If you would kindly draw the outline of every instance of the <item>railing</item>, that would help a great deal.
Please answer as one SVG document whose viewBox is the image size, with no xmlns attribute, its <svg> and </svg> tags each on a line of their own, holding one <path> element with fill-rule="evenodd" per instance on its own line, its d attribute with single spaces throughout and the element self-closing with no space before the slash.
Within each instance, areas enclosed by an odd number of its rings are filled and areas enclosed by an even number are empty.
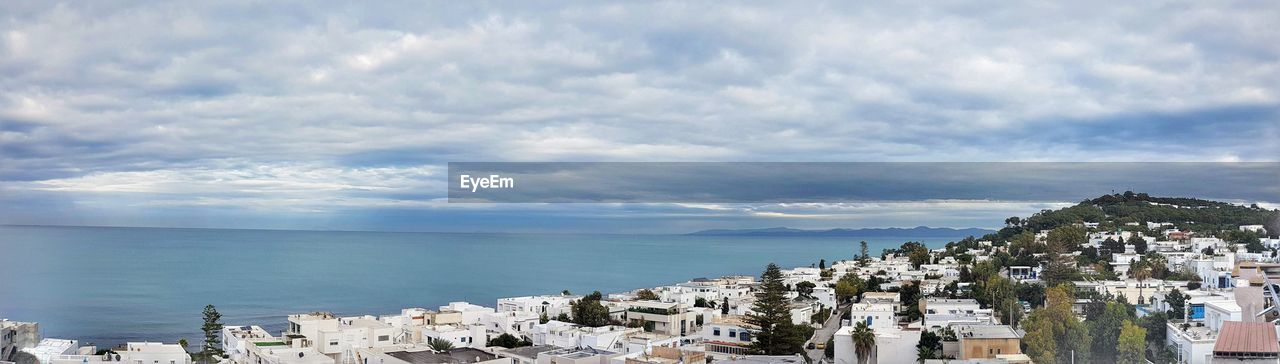
<svg viewBox="0 0 1280 364">
<path fill-rule="evenodd" d="M 645 307 L 632 307 L 628 308 L 629 313 L 630 312 L 645 313 L 650 314 L 667 315 L 671 315 L 679 313 L 677 309 L 668 309 Z"/>
</svg>

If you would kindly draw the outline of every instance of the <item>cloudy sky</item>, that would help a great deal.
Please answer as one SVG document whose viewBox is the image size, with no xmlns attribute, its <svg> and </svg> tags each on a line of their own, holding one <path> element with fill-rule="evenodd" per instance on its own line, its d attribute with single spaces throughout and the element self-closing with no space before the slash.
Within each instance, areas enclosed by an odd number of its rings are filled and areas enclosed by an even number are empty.
<svg viewBox="0 0 1280 364">
<path fill-rule="evenodd" d="M 378 2 L 374 3 L 194 2 L 11 2 L 0 11 L 0 223 L 153 226 L 487 231 L 673 231 L 729 227 L 997 226 L 1005 216 L 1022 215 L 1072 201 L 938 201 L 807 204 L 635 204 L 517 205 L 449 204 L 444 200 L 447 161 L 1181 161 L 1280 161 L 1280 4 L 1272 2 L 1011 3 L 931 2 L 905 4 L 658 2 L 599 3 Z"/>
</svg>

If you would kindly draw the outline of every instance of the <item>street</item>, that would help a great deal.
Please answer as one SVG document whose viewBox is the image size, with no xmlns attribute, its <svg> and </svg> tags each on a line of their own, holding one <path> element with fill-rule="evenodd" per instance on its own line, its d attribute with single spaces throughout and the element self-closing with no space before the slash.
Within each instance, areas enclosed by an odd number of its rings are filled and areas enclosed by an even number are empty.
<svg viewBox="0 0 1280 364">
<path fill-rule="evenodd" d="M 807 354 L 814 363 L 823 362 L 827 360 L 824 355 L 824 349 L 817 349 L 817 344 L 821 343 L 825 344 L 834 334 L 840 327 L 840 322 L 843 312 L 849 305 L 840 305 L 820 328 L 815 330 L 814 334 L 809 343 L 805 344 Z M 807 349 L 810 342 L 816 346 L 812 349 Z"/>
</svg>

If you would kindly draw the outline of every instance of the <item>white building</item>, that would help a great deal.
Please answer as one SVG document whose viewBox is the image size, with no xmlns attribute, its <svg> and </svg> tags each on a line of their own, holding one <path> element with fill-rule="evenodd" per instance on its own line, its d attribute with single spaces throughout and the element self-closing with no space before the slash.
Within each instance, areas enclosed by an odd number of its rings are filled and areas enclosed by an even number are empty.
<svg viewBox="0 0 1280 364">
<path fill-rule="evenodd" d="M 34 322 L 26 322 L 12 321 L 5 319 L 0 319 L 0 361 L 11 361 L 21 349 L 26 348 L 35 347 L 41 340 L 38 324 Z"/>
<path fill-rule="evenodd" d="M 983 309 L 975 299 L 950 299 L 929 297 L 920 301 L 923 318 L 923 324 L 925 328 L 936 329 L 947 327 L 957 324 L 998 324 L 997 320 L 993 317 L 991 309 Z"/>
<path fill-rule="evenodd" d="M 1239 231 L 1248 231 L 1260 234 L 1261 235 L 1266 235 L 1267 231 L 1264 225 L 1243 225 L 1239 226 Z"/>
<path fill-rule="evenodd" d="M 536 325 L 540 323 L 540 314 L 528 311 L 520 310 L 522 311 L 506 311 L 493 313 L 486 315 L 483 325 L 490 331 L 500 334 L 509 334 L 518 337 L 525 337 L 529 335 L 529 331 Z"/>
<path fill-rule="evenodd" d="M 338 318 L 329 313 L 296 314 L 288 316 L 289 326 L 285 336 L 290 338 L 290 347 L 315 347 L 318 351 L 327 355 L 334 354 L 353 356 L 356 349 L 384 347 L 394 345 L 398 336 L 404 334 L 396 328 L 371 316 L 348 317 Z M 303 338 L 301 343 L 297 343 L 299 335 Z"/>
<path fill-rule="evenodd" d="M 451 302 L 449 305 L 439 307 L 439 312 L 457 312 L 461 315 L 460 323 L 466 325 L 474 325 L 478 324 L 482 325 L 486 323 L 486 319 L 492 314 L 497 311 L 493 308 L 472 304 L 465 302 Z"/>
<path fill-rule="evenodd" d="M 919 341 L 922 331 L 918 328 L 902 328 L 894 325 L 892 328 L 875 329 L 876 342 L 868 359 L 870 364 L 909 364 L 916 363 L 916 350 L 915 346 Z M 834 347 L 833 354 L 834 364 L 858 364 L 856 353 L 851 336 L 854 326 L 845 326 L 834 332 Z"/>
<path fill-rule="evenodd" d="M 897 326 L 897 321 L 896 312 L 891 303 L 873 303 L 864 302 L 852 304 L 850 308 L 850 315 L 851 325 L 860 322 L 864 322 L 873 329 L 879 330 Z"/>
<path fill-rule="evenodd" d="M 63 355 L 76 355 L 79 347 L 77 340 L 70 340 L 46 338 L 41 340 L 37 346 L 21 349 L 21 351 L 31 354 L 37 359 L 39 363 L 51 363 L 54 358 Z"/>
<path fill-rule="evenodd" d="M 503 298 L 498 299 L 497 304 L 497 312 L 525 312 L 532 313 L 536 316 L 545 315 L 550 318 L 554 318 L 562 313 L 567 314 L 571 314 L 570 307 L 570 303 L 582 298 L 581 296 L 569 295 L 541 295 L 537 296 L 530 296 Z"/>
<path fill-rule="evenodd" d="M 184 348 L 176 344 L 170 344 L 146 342 L 129 342 L 123 351 L 118 351 L 114 354 L 96 355 L 62 355 L 56 356 L 43 364 L 97 364 L 112 363 L 135 364 L 192 364 L 191 358 Z"/>
<path fill-rule="evenodd" d="M 280 346 L 285 345 L 283 341 L 273 336 L 264 329 L 258 326 L 224 326 L 221 332 L 221 336 L 223 340 L 222 348 L 228 359 L 236 363 L 249 363 L 248 356 L 252 346 L 256 345 L 255 342 L 278 342 Z"/>
<path fill-rule="evenodd" d="M 734 355 L 743 355 L 748 352 L 748 348 L 752 340 L 753 332 L 759 328 L 747 323 L 739 316 L 718 317 L 702 327 L 700 336 L 704 343 L 707 352 Z"/>
<path fill-rule="evenodd" d="M 361 364 L 513 364 L 512 358 L 500 357 L 492 353 L 472 348 L 456 348 L 442 352 L 435 352 L 424 346 L 416 346 L 407 348 L 400 347 L 386 348 L 368 348 L 360 350 Z"/>
</svg>

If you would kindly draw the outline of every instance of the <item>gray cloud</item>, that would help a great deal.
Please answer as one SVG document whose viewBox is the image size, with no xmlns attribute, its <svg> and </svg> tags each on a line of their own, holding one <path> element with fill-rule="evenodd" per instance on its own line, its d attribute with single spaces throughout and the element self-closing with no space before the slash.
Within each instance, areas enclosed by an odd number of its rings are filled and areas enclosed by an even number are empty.
<svg viewBox="0 0 1280 364">
<path fill-rule="evenodd" d="M 129 203 L 201 207 L 218 200 L 287 210 L 316 208 L 314 201 L 333 201 L 332 206 L 385 206 L 444 197 L 443 183 L 403 177 L 453 161 L 1277 161 L 1280 136 L 1280 33 L 1274 26 L 1280 6 L 1254 3 L 1076 4 L 1042 3 L 812 4 L 618 3 L 448 3 L 306 4 L 226 2 L 156 4 L 125 2 L 70 3 L 14 2 L 0 19 L 0 191 L 24 204 L 0 208 L 0 221 L 30 220 L 30 206 L 63 201 L 68 216 L 89 204 Z M 246 185 L 292 186 L 311 177 L 358 188 L 306 188 L 280 195 L 247 189 Z"/>
</svg>

